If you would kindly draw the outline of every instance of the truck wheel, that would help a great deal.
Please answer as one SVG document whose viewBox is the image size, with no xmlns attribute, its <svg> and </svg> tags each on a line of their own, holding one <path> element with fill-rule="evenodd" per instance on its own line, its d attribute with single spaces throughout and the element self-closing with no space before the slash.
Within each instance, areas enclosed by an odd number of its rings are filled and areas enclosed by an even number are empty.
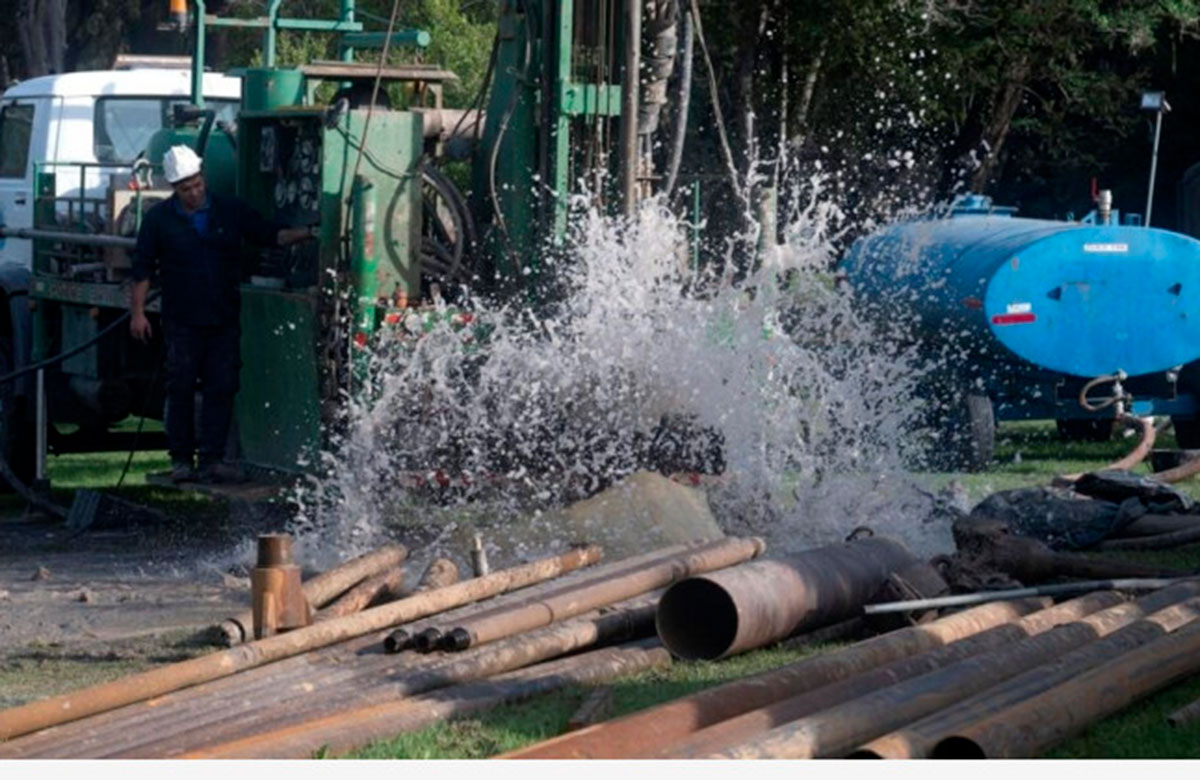
<svg viewBox="0 0 1200 780">
<path fill-rule="evenodd" d="M 14 382 L 8 382 L 0 386 L 0 452 L 17 478 L 28 486 L 34 478 L 35 423 L 26 399 L 16 395 Z M 0 377 L 14 370 L 11 341 L 3 337 L 0 341 Z M 0 477 L 0 493 L 11 491 L 11 487 L 6 480 Z"/>
<path fill-rule="evenodd" d="M 1200 449 L 1200 419 L 1192 418 L 1172 417 L 1173 425 L 1177 444 L 1180 449 Z"/>
<path fill-rule="evenodd" d="M 975 393 L 967 393 L 958 396 L 943 423 L 945 434 L 931 460 L 935 467 L 950 470 L 978 471 L 986 468 L 993 458 L 995 443 L 995 421 L 992 403 L 986 395 Z"/>
<path fill-rule="evenodd" d="M 1107 442 L 1113 437 L 1114 421 L 1110 419 L 1058 419 L 1056 424 L 1059 437 L 1064 441 Z"/>
</svg>

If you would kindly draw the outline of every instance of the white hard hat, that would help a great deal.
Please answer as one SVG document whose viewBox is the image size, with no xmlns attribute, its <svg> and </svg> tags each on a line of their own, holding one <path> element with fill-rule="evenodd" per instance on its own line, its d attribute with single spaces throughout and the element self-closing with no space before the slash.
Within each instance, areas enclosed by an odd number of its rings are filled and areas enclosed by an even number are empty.
<svg viewBox="0 0 1200 780">
<path fill-rule="evenodd" d="M 164 157 L 163 166 L 166 179 L 172 184 L 178 183 L 201 172 L 201 160 L 191 147 L 184 145 L 177 145 L 170 148 Z"/>
</svg>

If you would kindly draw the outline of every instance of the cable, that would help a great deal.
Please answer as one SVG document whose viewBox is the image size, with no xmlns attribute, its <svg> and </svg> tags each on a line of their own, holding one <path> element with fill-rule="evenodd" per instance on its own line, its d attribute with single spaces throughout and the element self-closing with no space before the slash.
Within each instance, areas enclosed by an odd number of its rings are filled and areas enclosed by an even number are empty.
<svg viewBox="0 0 1200 780">
<path fill-rule="evenodd" d="M 697 0 L 690 0 L 691 7 L 696 36 L 699 42 L 706 66 L 715 122 L 717 128 L 722 152 L 735 193 L 749 208 L 749 204 L 742 192 L 740 181 L 729 144 L 720 105 L 719 92 L 715 76 L 715 72 L 705 39 Z"/>
<path fill-rule="evenodd" d="M 500 148 L 515 109 L 519 94 L 519 89 L 513 89 L 498 129 L 496 138 L 491 148 L 488 167 L 489 194 L 497 224 L 500 228 L 505 240 L 506 252 L 512 253 L 511 239 L 499 200 L 496 185 L 496 170 Z M 523 84 L 527 81 L 532 55 L 531 49 L 533 32 L 532 25 L 527 8 L 521 7 L 526 29 L 522 69 L 518 81 Z"/>
<path fill-rule="evenodd" d="M 680 63 L 681 67 L 676 104 L 676 115 L 667 167 L 667 175 L 663 190 L 666 196 L 670 197 L 675 188 L 683 154 L 690 102 L 693 68 L 694 42 L 694 24 L 691 10 L 681 8 L 683 47 Z"/>
<path fill-rule="evenodd" d="M 366 147 L 369 129 L 382 78 L 383 70 L 387 60 L 392 36 L 398 14 L 400 0 L 394 0 L 382 48 L 373 85 L 370 103 L 368 107 L 363 129 L 362 143 L 357 156 L 351 182 L 355 180 L 359 173 L 364 151 Z"/>
<path fill-rule="evenodd" d="M 32 372 L 52 366 L 82 352 L 95 344 L 125 321 L 131 317 L 131 311 L 126 311 L 114 321 L 102 329 L 92 338 L 64 352 L 33 364 L 28 365 L 0 377 L 0 384 L 4 384 Z M 146 303 L 153 301 L 160 295 L 160 291 L 153 291 L 147 298 Z"/>
</svg>

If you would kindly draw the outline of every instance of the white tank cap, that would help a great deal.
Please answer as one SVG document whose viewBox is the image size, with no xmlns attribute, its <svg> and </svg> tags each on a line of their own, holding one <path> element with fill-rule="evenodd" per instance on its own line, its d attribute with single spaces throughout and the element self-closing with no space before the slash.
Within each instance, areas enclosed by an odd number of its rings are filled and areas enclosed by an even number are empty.
<svg viewBox="0 0 1200 780">
<path fill-rule="evenodd" d="M 177 145 L 170 148 L 164 157 L 163 164 L 165 178 L 172 184 L 180 182 L 201 172 L 201 161 L 192 148 L 186 145 Z"/>
</svg>

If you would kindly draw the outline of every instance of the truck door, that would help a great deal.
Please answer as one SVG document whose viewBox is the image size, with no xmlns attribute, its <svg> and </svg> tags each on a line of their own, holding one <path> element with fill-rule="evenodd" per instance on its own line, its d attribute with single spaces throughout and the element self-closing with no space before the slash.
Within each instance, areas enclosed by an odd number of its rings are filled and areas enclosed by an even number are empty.
<svg viewBox="0 0 1200 780">
<path fill-rule="evenodd" d="M 52 98 L 11 98 L 0 103 L 0 214 L 8 227 L 32 227 L 34 199 L 33 190 L 34 162 L 47 158 L 48 134 Z M 9 240 L 0 251 L 0 263 L 15 262 L 27 268 L 31 267 L 31 242 L 24 240 Z"/>
</svg>

